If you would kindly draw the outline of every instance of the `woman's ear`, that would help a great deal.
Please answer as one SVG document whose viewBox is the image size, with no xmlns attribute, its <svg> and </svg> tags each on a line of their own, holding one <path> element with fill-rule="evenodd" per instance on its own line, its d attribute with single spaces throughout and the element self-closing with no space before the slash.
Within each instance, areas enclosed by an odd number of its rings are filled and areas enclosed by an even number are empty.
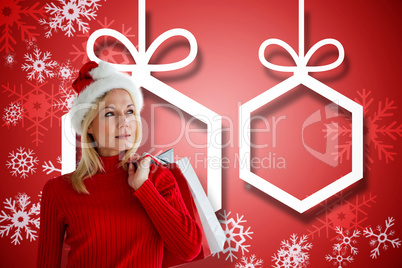
<svg viewBox="0 0 402 268">
<path fill-rule="evenodd" d="M 87 133 L 89 134 L 93 134 L 92 126 L 91 124 L 88 128 Z"/>
</svg>

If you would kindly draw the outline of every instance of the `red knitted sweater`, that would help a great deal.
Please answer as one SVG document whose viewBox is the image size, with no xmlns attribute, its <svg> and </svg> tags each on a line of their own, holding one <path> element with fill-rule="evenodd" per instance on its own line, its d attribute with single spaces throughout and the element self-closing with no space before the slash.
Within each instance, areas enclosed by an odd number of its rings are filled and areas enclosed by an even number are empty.
<svg viewBox="0 0 402 268">
<path fill-rule="evenodd" d="M 119 155 L 111 157 L 101 157 L 106 173 L 99 173 L 83 181 L 90 194 L 79 194 L 73 190 L 71 184 L 65 176 L 60 176 L 48 181 L 43 188 L 41 206 L 39 244 L 37 267 L 60 267 L 61 263 L 63 240 L 71 247 L 68 257 L 68 267 L 162 267 L 163 251 L 165 246 L 180 258 L 186 260 L 190 260 L 197 256 L 200 251 L 202 237 L 200 227 L 191 218 L 184 204 L 176 182 L 171 172 L 165 167 L 151 164 L 150 176 L 137 191 L 128 186 L 126 170 L 117 167 L 119 160 Z"/>
</svg>

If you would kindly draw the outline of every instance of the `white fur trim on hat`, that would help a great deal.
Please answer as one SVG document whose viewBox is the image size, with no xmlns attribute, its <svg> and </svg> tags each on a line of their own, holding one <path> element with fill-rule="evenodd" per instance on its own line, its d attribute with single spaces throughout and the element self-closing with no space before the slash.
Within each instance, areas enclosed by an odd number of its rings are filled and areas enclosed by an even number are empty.
<svg viewBox="0 0 402 268">
<path fill-rule="evenodd" d="M 78 135 L 82 135 L 81 125 L 84 118 L 98 98 L 102 96 L 112 89 L 124 89 L 131 95 L 134 102 L 135 110 L 135 114 L 139 115 L 143 105 L 143 97 L 140 89 L 134 82 L 132 77 L 118 71 L 109 63 L 101 61 L 98 66 L 89 72 L 94 81 L 81 92 L 74 101 L 70 110 L 71 115 L 72 125 Z"/>
</svg>

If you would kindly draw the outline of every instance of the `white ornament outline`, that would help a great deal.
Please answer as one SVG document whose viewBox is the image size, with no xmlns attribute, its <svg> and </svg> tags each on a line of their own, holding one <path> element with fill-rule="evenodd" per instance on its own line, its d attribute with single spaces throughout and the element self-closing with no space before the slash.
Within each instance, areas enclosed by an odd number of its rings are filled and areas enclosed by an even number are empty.
<svg viewBox="0 0 402 268">
<path fill-rule="evenodd" d="M 260 62 L 266 67 L 277 71 L 286 72 L 294 72 L 292 76 L 240 106 L 239 111 L 239 151 L 241 163 L 247 163 L 239 166 L 239 177 L 246 182 L 300 213 L 304 212 L 363 178 L 363 107 L 350 99 L 312 77 L 307 73 L 327 71 L 337 67 L 341 64 L 344 58 L 344 50 L 342 45 L 339 41 L 330 38 L 319 41 L 304 55 L 304 0 L 299 0 L 299 54 L 297 55 L 290 45 L 281 40 L 272 38 L 265 41 L 261 44 L 258 54 Z M 351 112 L 352 116 L 352 171 L 328 185 L 302 200 L 297 198 L 252 172 L 250 167 L 251 163 L 250 132 L 250 119 L 251 113 L 266 104 L 270 102 L 301 84 L 305 86 L 331 101 Z M 268 62 L 265 57 L 265 49 L 270 45 L 277 45 L 283 47 L 289 53 L 296 63 L 296 66 L 281 66 Z M 322 66 L 307 66 L 309 60 L 314 53 L 321 47 L 327 45 L 333 45 L 338 49 L 339 55 L 337 60 L 330 64 Z"/>
<path fill-rule="evenodd" d="M 145 0 L 139 0 L 138 21 L 138 50 L 127 37 L 115 30 L 106 28 L 100 29 L 93 32 L 88 39 L 86 48 L 89 59 L 98 62 L 101 60 L 95 55 L 94 48 L 95 41 L 102 36 L 110 36 L 120 41 L 127 49 L 135 60 L 135 64 L 113 64 L 116 69 L 122 71 L 131 73 L 136 85 L 142 87 L 206 124 L 207 128 L 207 159 L 212 159 L 215 164 L 208 164 L 207 169 L 207 196 L 214 210 L 217 211 L 222 208 L 222 172 L 221 168 L 222 156 L 222 120 L 221 116 L 211 110 L 152 76 L 150 72 L 158 72 L 176 70 L 184 67 L 190 64 L 196 57 L 198 48 L 196 40 L 193 34 L 187 30 L 179 28 L 169 30 L 158 36 L 146 50 Z M 157 48 L 165 41 L 174 36 L 182 36 L 188 40 L 190 47 L 190 51 L 187 57 L 177 62 L 165 64 L 149 64 L 149 61 Z M 67 162 L 65 165 L 64 159 L 75 158 L 75 135 L 68 121 L 68 114 L 63 116 L 63 124 L 66 124 L 62 132 L 63 138 L 62 144 L 63 174 L 70 172 L 75 170 L 75 162 Z"/>
</svg>

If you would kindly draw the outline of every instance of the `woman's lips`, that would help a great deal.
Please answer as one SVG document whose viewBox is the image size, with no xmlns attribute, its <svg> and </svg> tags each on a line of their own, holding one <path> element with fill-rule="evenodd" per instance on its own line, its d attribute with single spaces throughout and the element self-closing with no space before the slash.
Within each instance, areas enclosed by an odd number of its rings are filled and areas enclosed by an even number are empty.
<svg viewBox="0 0 402 268">
<path fill-rule="evenodd" d="M 123 139 L 127 138 L 131 136 L 130 134 L 121 134 L 123 135 L 115 136 L 115 138 L 119 139 Z"/>
</svg>

